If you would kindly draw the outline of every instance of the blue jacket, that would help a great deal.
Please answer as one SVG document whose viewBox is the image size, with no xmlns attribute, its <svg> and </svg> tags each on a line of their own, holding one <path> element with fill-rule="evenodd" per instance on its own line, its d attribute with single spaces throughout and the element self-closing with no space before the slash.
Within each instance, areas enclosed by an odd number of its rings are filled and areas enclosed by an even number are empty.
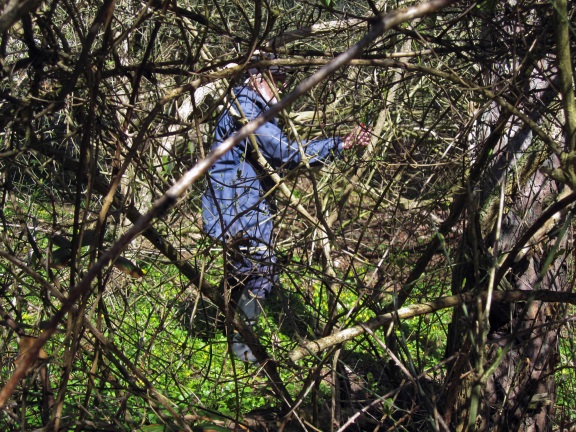
<svg viewBox="0 0 576 432">
<path fill-rule="evenodd" d="M 250 162 L 254 158 L 250 154 L 250 144 L 248 140 L 243 140 L 214 164 L 209 173 L 206 190 L 202 198 L 204 229 L 212 238 L 226 242 L 231 238 L 238 239 L 239 236 L 250 240 L 251 246 L 263 245 L 269 249 L 272 243 L 273 214 L 270 204 L 262 197 L 265 193 L 262 174 L 257 165 Z M 255 134 L 259 149 L 263 156 L 274 169 L 293 169 L 301 162 L 298 144 L 289 140 L 278 126 L 275 119 L 258 128 Z M 307 161 L 312 165 L 328 162 L 334 156 L 340 155 L 342 148 L 342 140 L 337 137 L 310 141 L 301 143 L 307 156 L 312 157 Z M 252 120 L 268 109 L 267 103 L 250 87 L 240 87 L 233 90 L 247 120 Z M 241 127 L 239 121 L 227 110 L 220 115 L 216 127 L 214 149 Z"/>
</svg>

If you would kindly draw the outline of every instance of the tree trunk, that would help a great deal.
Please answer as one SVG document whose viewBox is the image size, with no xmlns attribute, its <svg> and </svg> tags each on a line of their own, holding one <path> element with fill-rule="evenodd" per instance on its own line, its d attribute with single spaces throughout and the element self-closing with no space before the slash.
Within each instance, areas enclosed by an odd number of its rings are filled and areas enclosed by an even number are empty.
<svg viewBox="0 0 576 432">
<path fill-rule="evenodd" d="M 454 356 L 450 363 L 444 400 L 444 419 L 457 430 L 487 430 L 544 431 L 553 429 L 549 420 L 555 401 L 554 370 L 558 362 L 557 342 L 559 329 L 556 324 L 563 314 L 563 309 L 551 304 L 533 301 L 528 303 L 479 305 L 465 311 L 455 309 L 447 343 L 447 357 Z M 452 283 L 453 293 L 488 290 L 491 282 L 490 274 L 499 271 L 498 262 L 502 262 L 500 255 L 510 251 L 526 231 L 558 197 L 562 187 L 539 171 L 540 167 L 554 168 L 560 165 L 558 159 L 552 156 L 544 161 L 521 154 L 547 154 L 533 138 L 531 130 L 493 104 L 482 116 L 477 128 L 470 136 L 472 143 L 480 148 L 493 140 L 498 122 L 507 121 L 494 152 L 494 158 L 478 193 L 471 194 L 468 222 L 455 262 Z M 556 215 L 531 239 L 495 289 L 541 289 L 568 291 L 564 254 L 552 255 L 563 248 L 567 240 L 562 229 L 566 215 Z M 532 66 L 517 70 L 515 92 L 531 95 L 517 104 L 537 123 L 542 124 L 544 111 L 556 95 L 555 85 L 556 74 L 548 58 L 543 57 L 511 63 L 495 62 L 485 74 L 486 84 L 504 86 L 499 80 L 512 72 L 515 65 L 528 63 Z M 523 27 L 522 23 L 513 23 L 509 32 L 519 34 Z M 502 204 L 501 224 L 498 223 L 500 204 Z M 492 39 L 485 44 L 497 43 Z M 540 23 L 547 21 L 538 17 Z"/>
</svg>

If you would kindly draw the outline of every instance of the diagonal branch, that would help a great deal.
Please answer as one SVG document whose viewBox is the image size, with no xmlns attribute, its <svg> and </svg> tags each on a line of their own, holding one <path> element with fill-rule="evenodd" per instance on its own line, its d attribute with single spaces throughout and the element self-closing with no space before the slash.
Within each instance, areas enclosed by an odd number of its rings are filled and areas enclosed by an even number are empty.
<svg viewBox="0 0 576 432">
<path fill-rule="evenodd" d="M 263 46 L 268 49 L 275 50 L 288 44 L 288 43 L 307 38 L 313 38 L 340 32 L 351 29 L 353 27 L 358 27 L 367 21 L 367 19 L 355 18 L 345 20 L 338 20 L 319 23 L 305 28 L 301 28 L 283 33 L 268 40 Z"/>
<path fill-rule="evenodd" d="M 169 412 L 173 419 L 179 422 L 182 427 L 186 430 L 190 430 L 186 424 L 175 411 L 173 402 L 157 390 L 147 376 L 145 372 L 140 369 L 111 341 L 106 338 L 94 325 L 86 315 L 82 314 L 82 322 L 98 342 L 104 347 L 110 361 L 114 363 L 118 370 L 124 377 L 134 391 L 141 391 L 136 382 L 141 382 L 152 399 Z M 22 270 L 49 293 L 54 296 L 63 304 L 67 301 L 66 297 L 53 285 L 44 279 L 42 275 L 30 269 L 26 263 L 14 257 L 10 254 L 0 250 L 0 256 L 8 261 Z M 26 368 L 26 371 L 30 369 L 40 356 L 33 356 L 27 355 L 21 357 L 17 366 Z M 15 330 L 21 336 L 23 336 L 22 329 L 18 330 L 18 325 L 12 321 L 8 321 L 9 326 Z M 74 305 L 71 310 L 76 313 L 80 312 L 78 308 Z M 7 318 L 4 310 L 0 307 L 0 312 L 3 317 Z"/>
<path fill-rule="evenodd" d="M 284 99 L 273 106 L 261 116 L 250 122 L 231 137 L 227 139 L 204 159 L 200 161 L 167 191 L 165 195 L 155 202 L 154 206 L 145 214 L 121 237 L 100 258 L 86 273 L 79 283 L 70 289 L 68 298 L 50 320 L 47 328 L 40 335 L 27 354 L 32 358 L 36 357 L 40 349 L 56 331 L 58 324 L 74 306 L 84 293 L 88 291 L 100 272 L 112 261 L 137 237 L 149 228 L 155 219 L 162 217 L 178 200 L 194 182 L 201 178 L 216 161 L 241 141 L 247 138 L 261 126 L 275 117 L 281 110 L 286 109 L 300 97 L 353 59 L 360 56 L 363 49 L 386 31 L 404 22 L 436 12 L 454 3 L 456 0 L 432 0 L 432 1 L 377 17 L 366 35 L 348 50 L 298 85 L 295 90 Z M 18 367 L 0 392 L 0 408 L 4 407 L 8 399 L 15 389 L 18 383 L 25 376 L 25 368 Z M 267 372 L 271 372 L 271 379 L 277 374 L 273 362 L 268 362 L 265 366 Z M 142 129 L 138 135 L 143 135 L 146 131 Z"/>
<path fill-rule="evenodd" d="M 470 292 L 462 294 L 445 297 L 430 302 L 405 306 L 396 311 L 380 315 L 364 323 L 351 327 L 329 336 L 312 341 L 305 342 L 299 347 L 290 352 L 289 356 L 292 361 L 296 361 L 310 355 L 314 355 L 333 346 L 338 345 L 379 328 L 396 320 L 406 319 L 435 312 L 447 308 L 452 308 L 477 301 L 479 299 L 485 303 L 488 293 L 483 291 L 479 296 Z M 526 290 L 513 290 L 511 291 L 500 291 L 492 293 L 492 300 L 501 302 L 539 301 L 548 302 L 576 304 L 576 293 L 572 293 L 543 290 L 530 291 Z"/>
<path fill-rule="evenodd" d="M 38 8 L 42 2 L 41 0 L 9 0 L 4 3 L 4 8 L 0 12 L 0 34 L 4 33 L 7 30 L 26 14 Z"/>
</svg>

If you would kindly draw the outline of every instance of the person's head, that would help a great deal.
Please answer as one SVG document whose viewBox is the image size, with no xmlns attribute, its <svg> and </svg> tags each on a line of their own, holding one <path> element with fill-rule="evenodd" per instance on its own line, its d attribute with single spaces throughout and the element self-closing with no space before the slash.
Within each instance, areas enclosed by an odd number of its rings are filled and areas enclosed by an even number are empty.
<svg viewBox="0 0 576 432">
<path fill-rule="evenodd" d="M 252 68 L 248 70 L 248 82 L 255 90 L 259 91 L 264 98 L 268 101 L 273 100 L 274 94 L 269 83 L 274 83 L 276 87 L 275 91 L 280 92 L 285 86 L 287 75 L 287 69 L 283 66 L 272 65 L 270 66 L 259 68 Z M 252 57 L 252 62 L 256 62 L 264 60 L 272 60 L 278 58 L 272 53 L 265 53 L 257 50 Z"/>
<path fill-rule="evenodd" d="M 266 72 L 276 79 L 284 81 L 288 72 L 288 68 L 286 66 L 276 65 L 269 65 L 271 66 L 257 67 L 249 68 L 248 72 L 253 75 Z M 277 54 L 271 53 L 263 52 L 259 50 L 255 50 L 251 58 L 250 63 L 257 63 L 263 61 L 268 61 L 278 59 Z"/>
</svg>

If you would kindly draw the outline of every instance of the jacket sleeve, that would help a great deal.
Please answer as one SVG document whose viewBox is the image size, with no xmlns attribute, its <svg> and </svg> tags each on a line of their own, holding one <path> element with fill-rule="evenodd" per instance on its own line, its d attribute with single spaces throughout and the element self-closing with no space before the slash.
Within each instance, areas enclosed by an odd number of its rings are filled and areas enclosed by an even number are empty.
<svg viewBox="0 0 576 432">
<path fill-rule="evenodd" d="M 268 162 L 275 168 L 282 166 L 291 168 L 303 162 L 297 142 L 291 142 L 277 125 L 273 122 L 268 122 L 256 130 L 255 135 L 258 143 L 259 149 Z M 338 137 L 312 140 L 302 142 L 302 147 L 306 156 L 309 157 L 308 162 L 312 165 L 316 165 L 328 162 L 335 157 L 340 157 L 342 150 L 342 140 Z M 245 94 L 238 95 L 238 100 L 242 108 L 247 119 L 252 120 L 262 113 L 263 109 L 261 105 Z"/>
</svg>

